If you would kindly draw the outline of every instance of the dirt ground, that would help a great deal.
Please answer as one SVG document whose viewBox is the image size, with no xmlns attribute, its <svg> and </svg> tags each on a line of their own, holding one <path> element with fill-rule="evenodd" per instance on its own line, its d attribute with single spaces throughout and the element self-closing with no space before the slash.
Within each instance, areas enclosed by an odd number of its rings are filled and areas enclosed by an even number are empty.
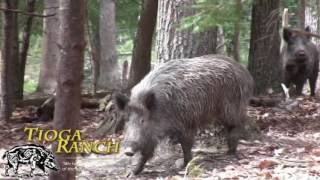
<svg viewBox="0 0 320 180">
<path fill-rule="evenodd" d="M 170 146 L 165 142 L 161 143 L 158 147 L 155 155 L 152 160 L 147 163 L 145 168 L 141 174 L 130 179 L 250 179 L 320 179 L 320 100 L 304 96 L 296 99 L 290 106 L 268 107 L 250 107 L 248 113 L 251 118 L 255 120 L 261 129 L 263 137 L 259 140 L 247 141 L 241 141 L 238 149 L 239 155 L 239 159 L 226 155 L 226 147 L 223 143 L 218 143 L 214 133 L 208 129 L 201 132 L 193 149 L 194 158 L 189 164 L 186 169 L 177 169 L 175 163 L 178 159 L 182 158 L 182 153 L 179 146 Z M 122 153 L 110 155 L 101 155 L 97 154 L 81 155 L 77 156 L 77 179 L 86 180 L 97 179 L 126 179 L 126 175 L 135 162 L 136 158 L 125 157 Z M 18 109 L 14 114 L 15 119 L 11 122 L 1 126 L 0 137 L 0 157 L 7 150 L 16 145 L 26 144 L 27 134 L 23 132 L 25 127 L 39 127 L 45 129 L 52 129 L 52 122 L 25 122 L 24 117 L 33 116 L 35 111 L 35 107 L 29 107 L 24 109 Z M 105 137 L 97 137 L 96 130 L 106 114 L 90 109 L 81 109 L 81 115 L 82 119 L 80 125 L 85 139 L 100 139 L 111 138 L 121 140 L 122 134 Z M 7 161 L 0 159 L 0 179 L 47 179 L 47 177 L 38 176 L 31 178 L 25 176 L 8 178 L 4 176 L 4 166 Z M 28 167 L 22 165 L 21 172 L 28 172 Z"/>
</svg>

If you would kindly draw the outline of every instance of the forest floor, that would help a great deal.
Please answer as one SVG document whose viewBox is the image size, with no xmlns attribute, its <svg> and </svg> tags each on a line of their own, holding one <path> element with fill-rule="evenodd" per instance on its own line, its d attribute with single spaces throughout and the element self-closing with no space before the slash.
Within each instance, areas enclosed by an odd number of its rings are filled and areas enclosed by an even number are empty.
<svg viewBox="0 0 320 180">
<path fill-rule="evenodd" d="M 295 104 L 289 107 L 249 107 L 249 116 L 255 120 L 261 129 L 263 137 L 259 140 L 249 141 L 241 141 L 238 148 L 240 158 L 239 159 L 226 155 L 226 146 L 217 144 L 213 142 L 214 134 L 207 130 L 197 137 L 197 141 L 193 149 L 193 154 L 194 158 L 186 169 L 177 169 L 175 166 L 175 161 L 183 157 L 179 146 L 169 146 L 165 143 L 160 144 L 152 160 L 147 163 L 142 173 L 131 179 L 276 179 L 320 179 L 320 100 L 306 96 L 296 98 Z M 119 154 L 105 155 L 94 154 L 84 155 L 79 155 L 77 159 L 77 178 L 82 180 L 87 179 L 126 179 L 126 175 L 129 171 L 136 158 L 125 157 L 121 152 Z M 14 114 L 14 121 L 1 126 L 0 137 L 0 157 L 7 150 L 16 145 L 27 144 L 27 135 L 24 131 L 24 127 L 38 127 L 42 129 L 53 129 L 53 122 L 25 122 L 23 117 L 30 116 L 34 116 L 35 110 L 35 106 L 22 109 L 17 109 Z M 80 125 L 84 139 L 102 139 L 111 138 L 121 140 L 123 135 L 114 135 L 107 137 L 100 137 L 96 135 L 96 130 L 106 114 L 90 109 L 82 109 L 81 114 L 82 120 Z M 5 179 L 4 174 L 4 166 L 7 161 L 0 159 L 0 180 Z M 30 178 L 24 176 L 11 179 L 47 179 L 39 176 Z"/>
</svg>

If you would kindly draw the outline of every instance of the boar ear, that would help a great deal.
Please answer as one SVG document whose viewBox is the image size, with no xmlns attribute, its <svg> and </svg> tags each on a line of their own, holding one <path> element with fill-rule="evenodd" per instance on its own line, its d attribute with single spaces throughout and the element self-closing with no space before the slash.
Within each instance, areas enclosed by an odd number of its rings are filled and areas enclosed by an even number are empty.
<svg viewBox="0 0 320 180">
<path fill-rule="evenodd" d="M 145 96 L 143 103 L 145 107 L 149 110 L 150 110 L 155 106 L 155 102 L 156 100 L 154 92 L 150 91 L 146 93 Z"/>
<path fill-rule="evenodd" d="M 311 30 L 310 26 L 308 26 L 305 28 L 305 32 L 311 32 Z M 309 40 L 311 37 L 310 35 L 306 35 Z"/>
<path fill-rule="evenodd" d="M 124 110 L 126 106 L 129 101 L 129 99 L 126 95 L 118 93 L 114 95 L 114 97 L 116 105 L 120 110 Z"/>
<path fill-rule="evenodd" d="M 306 32 L 311 32 L 311 30 L 310 26 L 306 26 L 305 29 Z"/>
<path fill-rule="evenodd" d="M 289 28 L 285 27 L 283 29 L 283 37 L 286 42 L 288 42 L 292 36 L 293 33 L 292 32 Z"/>
</svg>

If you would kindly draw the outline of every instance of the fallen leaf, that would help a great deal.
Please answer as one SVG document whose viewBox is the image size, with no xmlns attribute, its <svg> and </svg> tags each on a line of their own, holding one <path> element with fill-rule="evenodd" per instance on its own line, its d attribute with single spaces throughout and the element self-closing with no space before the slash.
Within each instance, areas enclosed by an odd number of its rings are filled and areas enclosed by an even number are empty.
<svg viewBox="0 0 320 180">
<path fill-rule="evenodd" d="M 264 169 L 266 169 L 278 164 L 277 162 L 269 160 L 264 160 L 260 162 L 259 167 L 261 170 Z"/>
</svg>

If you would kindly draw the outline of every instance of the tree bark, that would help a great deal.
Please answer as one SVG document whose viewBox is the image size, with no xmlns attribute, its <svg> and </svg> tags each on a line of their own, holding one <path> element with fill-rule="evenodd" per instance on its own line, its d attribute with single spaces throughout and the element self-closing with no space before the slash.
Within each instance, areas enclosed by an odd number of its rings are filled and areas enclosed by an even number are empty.
<svg viewBox="0 0 320 180">
<path fill-rule="evenodd" d="M 241 46 L 240 42 L 241 32 L 241 26 L 240 22 L 242 19 L 242 4 L 241 0 L 236 0 L 236 13 L 238 17 L 237 21 L 235 23 L 234 27 L 235 29 L 233 43 L 233 55 L 234 59 L 238 62 L 240 62 L 241 58 L 240 54 Z"/>
<path fill-rule="evenodd" d="M 9 63 L 5 57 L 7 52 L 4 51 L 3 57 L 1 51 L 0 52 L 0 98 L 0 124 L 3 124 L 4 121 L 9 121 L 11 116 L 12 110 L 12 99 L 13 95 L 11 89 L 12 85 L 10 79 L 10 67 Z M 6 28 L 6 23 L 4 20 L 4 28 Z M 6 40 L 5 36 L 4 39 L 5 40 Z"/>
<path fill-rule="evenodd" d="M 203 55 L 216 53 L 217 43 L 217 28 L 213 28 L 201 33 L 195 33 L 190 29 L 178 30 L 181 20 L 185 17 L 195 15 L 195 10 L 189 6 L 195 5 L 195 0 L 159 0 L 158 14 L 157 27 L 157 57 L 160 62 L 165 62 L 174 59 L 185 58 L 189 58 Z"/>
<path fill-rule="evenodd" d="M 299 0 L 299 27 L 302 29 L 306 28 L 305 27 L 305 18 L 306 4 L 306 0 Z"/>
<path fill-rule="evenodd" d="M 320 34 L 320 1 L 317 0 L 316 3 L 316 12 L 317 18 L 316 23 L 317 29 L 316 27 L 317 34 Z M 314 40 L 316 41 L 316 44 L 319 48 L 320 42 L 320 40 L 318 39 Z"/>
<path fill-rule="evenodd" d="M 17 16 L 15 12 L 4 11 L 3 20 L 3 37 L 4 41 L 3 44 L 3 48 L 1 62 L 1 71 L 0 69 L 1 77 L 1 87 L 0 94 L 1 92 L 0 103 L 0 120 L 8 121 L 11 116 L 13 108 L 13 101 L 17 94 L 17 89 L 16 89 L 18 82 L 17 78 L 18 72 L 18 40 L 17 33 L 18 35 L 17 26 Z M 17 5 L 17 0 L 6 0 L 1 3 L 2 7 L 6 9 L 16 9 Z"/>
<path fill-rule="evenodd" d="M 143 8 L 142 8 L 139 22 L 132 58 L 130 69 L 130 75 L 129 77 L 128 88 L 132 88 L 135 85 L 150 71 L 151 63 L 152 41 L 155 27 L 157 18 L 158 0 L 144 0 Z"/>
<path fill-rule="evenodd" d="M 117 62 L 116 41 L 116 33 L 115 10 L 115 4 L 114 0 L 101 0 L 100 31 L 100 50 L 101 54 L 100 59 L 100 63 L 98 83 L 98 88 L 115 89 L 119 85 L 120 81 L 120 75 Z"/>
<path fill-rule="evenodd" d="M 93 22 L 95 22 L 96 17 L 91 15 L 90 12 L 89 5 L 89 1 L 87 1 L 86 16 L 86 22 L 88 37 L 89 52 L 91 57 L 92 80 L 92 90 L 93 94 L 95 94 L 97 90 L 97 85 L 99 74 L 100 50 L 99 31 L 99 23 L 93 24 Z"/>
<path fill-rule="evenodd" d="M 85 30 L 84 26 L 85 22 L 85 0 L 60 0 L 60 13 L 59 44 L 59 60 L 57 66 L 57 92 L 54 115 L 54 127 L 59 131 L 65 129 L 71 129 L 72 133 L 79 127 L 81 95 L 81 87 L 83 74 L 84 54 L 85 42 L 84 38 Z M 76 173 L 75 167 L 76 157 L 76 153 L 60 153 L 55 156 L 61 168 L 58 172 L 51 172 L 50 177 L 51 180 L 64 179 L 70 180 L 75 179 Z M 57 146 L 57 142 L 52 146 L 53 152 L 56 152 Z M 66 146 L 70 148 L 71 142 Z"/>
<path fill-rule="evenodd" d="M 265 93 L 270 87 L 274 90 L 280 90 L 280 69 L 281 65 L 280 60 L 280 39 L 279 30 L 281 18 L 279 14 L 280 12 L 280 1 L 276 0 L 258 0 L 253 2 L 252 14 L 251 35 L 249 55 L 249 65 L 248 67 L 251 73 L 254 78 L 256 86 L 255 91 L 256 94 L 260 94 Z"/>
<path fill-rule="evenodd" d="M 13 86 L 11 90 L 12 92 L 13 90 L 13 98 L 16 99 L 20 99 L 23 97 L 22 96 L 19 89 L 20 80 L 20 76 L 21 72 L 20 73 L 19 54 L 19 46 L 18 25 L 18 17 L 17 13 L 13 12 L 5 11 L 5 18 L 9 26 L 8 33 L 4 33 L 5 38 L 7 38 L 7 45 L 4 45 L 6 49 L 10 49 L 10 53 L 8 54 L 4 53 L 3 57 L 6 59 L 9 58 L 9 62 L 12 66 L 10 71 L 12 70 L 13 75 L 10 79 L 10 81 L 12 81 Z M 18 0 L 4 0 L 5 5 L 4 9 L 13 9 L 13 10 L 17 9 L 18 5 Z"/>
<path fill-rule="evenodd" d="M 58 47 L 58 39 L 59 19 L 58 15 L 59 1 L 57 0 L 45 0 L 44 3 L 44 15 L 57 13 L 55 14 L 57 15 L 46 18 L 44 18 L 43 22 L 44 26 L 43 41 L 43 55 L 42 62 L 40 70 L 39 82 L 38 86 L 37 91 L 49 94 L 51 94 L 55 91 L 57 83 L 56 80 L 56 65 L 58 61 L 59 48 Z"/>
<path fill-rule="evenodd" d="M 3 46 L 4 36 L 3 31 L 4 25 L 2 24 L 4 23 L 0 23 L 0 50 Z M 3 21 L 3 20 L 4 16 L 3 18 L 4 13 L 2 12 L 0 12 L 0 18 L 1 22 L 4 22 Z M 2 1 L 1 3 L 0 1 L 0 7 L 4 6 L 3 5 Z"/>
<path fill-rule="evenodd" d="M 18 89 L 19 89 L 19 99 L 23 99 L 24 81 L 25 69 L 27 58 L 27 53 L 29 48 L 31 32 L 31 28 L 33 23 L 33 16 L 28 16 L 26 20 L 25 26 L 23 30 L 23 35 L 22 46 L 20 54 L 20 75 L 19 79 L 20 78 L 19 82 L 20 82 Z M 35 6 L 36 0 L 28 0 L 27 3 L 27 12 L 32 13 L 35 11 Z"/>
</svg>

